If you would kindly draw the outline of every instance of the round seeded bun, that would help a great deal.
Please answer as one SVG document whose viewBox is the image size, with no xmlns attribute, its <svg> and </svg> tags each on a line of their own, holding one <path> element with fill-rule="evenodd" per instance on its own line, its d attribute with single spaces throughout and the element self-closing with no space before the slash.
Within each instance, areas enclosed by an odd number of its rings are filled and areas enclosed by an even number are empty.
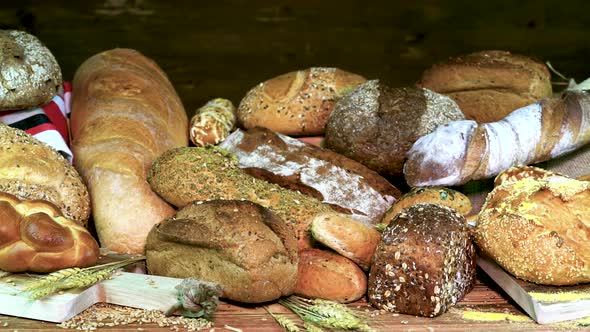
<svg viewBox="0 0 590 332">
<path fill-rule="evenodd" d="M 56 94 L 63 82 L 60 66 L 48 48 L 43 45 L 36 37 L 23 31 L 13 30 L 0 30 L 0 111 L 28 109 L 48 103 Z"/>
<path fill-rule="evenodd" d="M 415 87 L 392 88 L 383 84 L 378 80 L 371 80 L 361 85 L 351 92 L 338 100 L 327 122 L 325 133 L 324 147 L 346 156 L 363 164 L 384 176 L 401 176 L 406 153 L 417 139 L 431 132 L 439 126 L 449 122 L 464 119 L 464 115 L 452 99 L 429 90 Z"/>
</svg>

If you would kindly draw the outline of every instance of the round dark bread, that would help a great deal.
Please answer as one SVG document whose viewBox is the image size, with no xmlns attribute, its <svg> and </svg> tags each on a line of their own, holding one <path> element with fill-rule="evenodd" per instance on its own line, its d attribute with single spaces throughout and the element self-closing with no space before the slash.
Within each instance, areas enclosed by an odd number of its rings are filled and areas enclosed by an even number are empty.
<svg viewBox="0 0 590 332">
<path fill-rule="evenodd" d="M 451 208 L 434 204 L 417 204 L 403 210 L 394 217 L 383 233 L 374 255 L 369 277 L 368 298 L 373 306 L 388 311 L 427 317 L 437 316 L 445 312 L 471 290 L 475 281 L 476 263 L 475 247 L 466 222 L 463 216 Z"/>
<path fill-rule="evenodd" d="M 328 120 L 325 131 L 324 147 L 361 163 L 384 176 L 402 176 L 403 167 L 406 157 L 406 153 L 417 139 L 431 132 L 440 125 L 453 121 L 464 119 L 464 115 L 453 100 L 449 98 L 426 89 L 412 87 L 392 88 L 375 79 L 362 84 L 354 90 L 337 101 L 333 111 Z"/>
<path fill-rule="evenodd" d="M 28 109 L 48 103 L 57 93 L 59 88 L 62 84 L 62 74 L 58 63 L 48 48 L 41 43 L 36 37 L 23 31 L 13 30 L 0 30 L 0 66 L 1 70 L 0 81 L 0 111 Z"/>
<path fill-rule="evenodd" d="M 146 246 L 147 268 L 151 274 L 181 278 L 193 277 L 204 281 L 215 282 L 223 287 L 223 298 L 246 303 L 257 303 L 275 300 L 293 293 L 297 281 L 298 261 L 297 243 L 292 229 L 265 207 L 249 201 L 229 200 L 214 200 L 210 201 L 195 201 L 178 211 L 175 216 L 153 227 L 148 236 Z"/>
</svg>

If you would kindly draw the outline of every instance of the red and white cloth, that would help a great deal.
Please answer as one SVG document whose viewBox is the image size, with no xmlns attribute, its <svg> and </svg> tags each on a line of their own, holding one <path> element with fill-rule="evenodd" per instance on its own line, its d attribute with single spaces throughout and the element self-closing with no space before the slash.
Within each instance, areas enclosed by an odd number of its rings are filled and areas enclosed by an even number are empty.
<svg viewBox="0 0 590 332">
<path fill-rule="evenodd" d="M 71 83 L 65 81 L 63 86 L 55 97 L 48 103 L 42 107 L 24 110 L 0 112 L 0 122 L 4 123 L 12 127 L 20 129 L 25 131 L 39 140 L 53 147 L 67 159 L 71 164 L 73 160 L 73 155 L 69 147 L 70 143 L 69 121 L 71 90 Z"/>
</svg>

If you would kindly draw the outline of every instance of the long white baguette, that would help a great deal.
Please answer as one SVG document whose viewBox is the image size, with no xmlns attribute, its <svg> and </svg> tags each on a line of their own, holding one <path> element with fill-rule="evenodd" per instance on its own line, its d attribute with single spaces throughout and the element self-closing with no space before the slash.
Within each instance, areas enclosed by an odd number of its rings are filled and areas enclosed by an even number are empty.
<svg viewBox="0 0 590 332">
<path fill-rule="evenodd" d="M 431 133 L 418 139 L 407 154 L 407 160 L 404 166 L 404 173 L 407 183 L 412 186 L 444 185 L 448 186 L 464 184 L 468 181 L 492 177 L 504 170 L 514 166 L 531 164 L 558 157 L 581 147 L 590 142 L 590 91 L 567 91 L 559 97 L 545 99 L 517 110 L 498 122 L 478 124 L 474 121 L 456 121 L 440 127 Z"/>
</svg>

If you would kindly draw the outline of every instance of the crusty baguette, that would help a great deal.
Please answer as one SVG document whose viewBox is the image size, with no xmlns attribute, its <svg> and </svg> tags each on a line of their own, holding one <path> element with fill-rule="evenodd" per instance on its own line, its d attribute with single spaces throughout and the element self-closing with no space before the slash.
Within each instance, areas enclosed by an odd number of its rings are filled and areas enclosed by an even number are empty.
<svg viewBox="0 0 590 332">
<path fill-rule="evenodd" d="M 92 56 L 79 67 L 74 77 L 71 122 L 73 140 L 74 164 L 86 182 L 90 192 L 94 220 L 101 245 L 113 251 L 124 253 L 142 253 L 147 235 L 153 225 L 173 215 L 175 210 L 153 192 L 146 180 L 146 174 L 154 159 L 168 149 L 188 145 L 188 120 L 182 103 L 164 72 L 152 61 L 136 51 L 127 49 L 114 49 Z"/>
<path fill-rule="evenodd" d="M 547 98 L 539 102 L 516 110 L 501 121 L 491 123 L 479 124 L 474 121 L 456 121 L 440 127 L 432 133 L 422 137 L 413 145 L 407 155 L 408 159 L 404 166 L 404 175 L 409 185 L 414 186 L 443 185 L 460 185 L 472 180 L 492 177 L 504 170 L 517 165 L 526 165 L 551 159 L 572 151 L 590 142 L 590 93 L 583 91 L 567 91 L 561 97 Z"/>
</svg>

